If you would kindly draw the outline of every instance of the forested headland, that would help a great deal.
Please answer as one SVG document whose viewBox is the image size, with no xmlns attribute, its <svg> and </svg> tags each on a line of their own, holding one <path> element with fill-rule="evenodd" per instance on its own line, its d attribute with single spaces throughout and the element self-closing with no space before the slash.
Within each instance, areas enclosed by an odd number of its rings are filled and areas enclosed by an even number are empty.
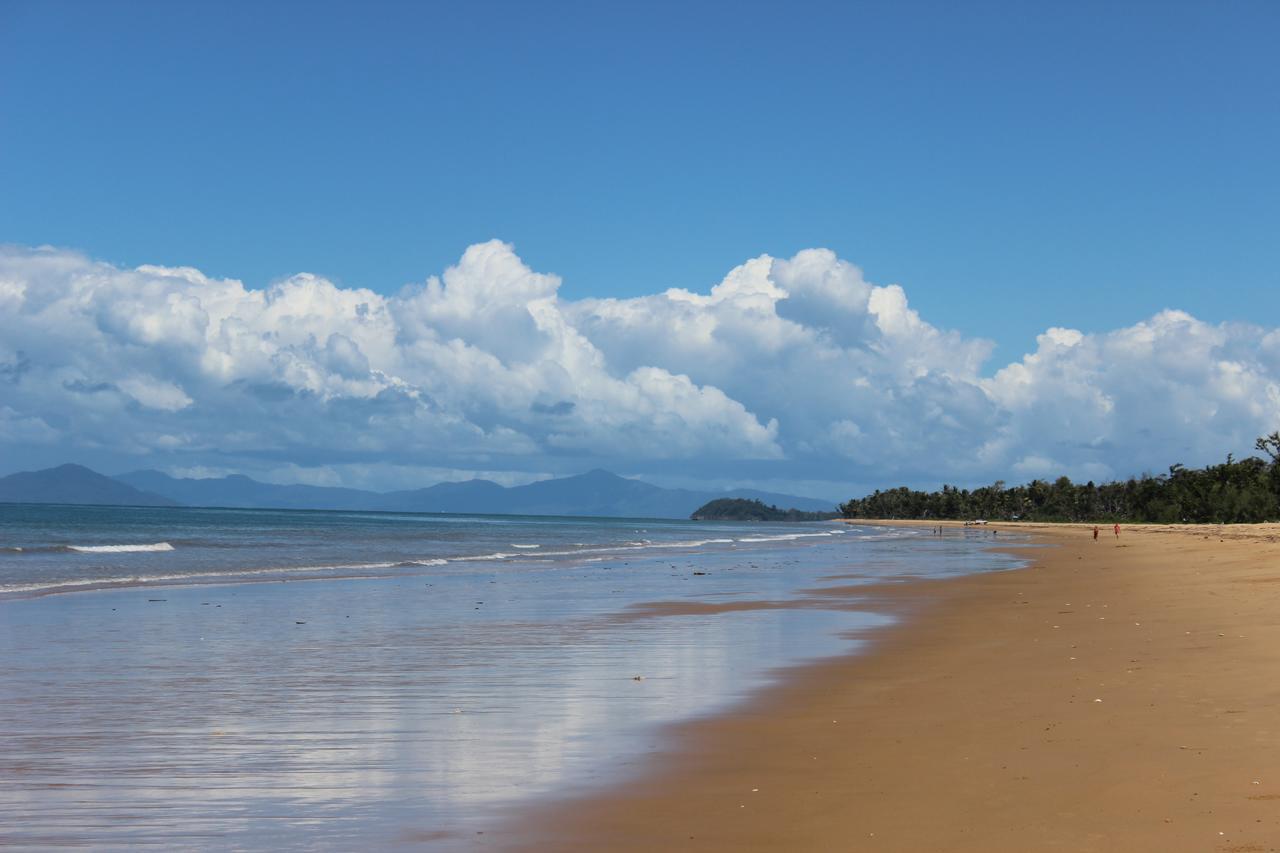
<svg viewBox="0 0 1280 853">
<path fill-rule="evenodd" d="M 839 506 L 844 518 L 919 519 L 971 519 L 1090 522 L 1217 523 L 1247 523 L 1280 520 L 1280 430 L 1257 440 L 1255 448 L 1267 456 L 1236 460 L 1229 454 L 1224 463 L 1191 469 L 1175 463 L 1166 474 L 1148 475 L 1117 482 L 1078 484 L 1063 476 L 1052 482 L 1036 479 L 1024 485 L 1008 487 L 1002 482 L 971 490 L 944 485 L 941 491 L 925 492 L 901 487 L 853 499 Z"/>
<path fill-rule="evenodd" d="M 719 498 L 711 501 L 696 510 L 691 516 L 692 520 L 704 521 L 717 520 L 748 521 L 814 521 L 827 520 L 840 517 L 837 513 L 809 512 L 792 508 L 782 509 L 772 505 L 766 505 L 760 500 L 737 498 Z"/>
</svg>

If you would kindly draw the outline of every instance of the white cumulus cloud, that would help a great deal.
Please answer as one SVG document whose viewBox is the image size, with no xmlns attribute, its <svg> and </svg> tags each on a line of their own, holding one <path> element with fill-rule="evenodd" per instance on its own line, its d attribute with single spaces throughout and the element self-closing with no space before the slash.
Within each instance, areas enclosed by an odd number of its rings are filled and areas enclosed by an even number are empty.
<svg viewBox="0 0 1280 853">
<path fill-rule="evenodd" d="M 302 273 L 258 290 L 185 267 L 122 268 L 56 248 L 0 247 L 0 453 L 13 471 L 25 460 L 79 459 L 113 469 L 154 465 L 172 470 L 244 470 L 304 481 L 376 486 L 379 471 L 481 471 L 512 482 L 599 465 L 651 476 L 832 484 L 827 494 L 842 494 L 843 484 L 938 483 L 1054 475 L 1100 478 L 1204 461 L 1249 448 L 1255 436 L 1280 427 L 1280 330 L 1244 324 L 1211 325 L 1167 309 L 1134 326 L 1097 334 L 1052 327 L 1038 338 L 1034 352 L 991 371 L 992 344 L 935 326 L 912 309 L 903 287 L 868 283 L 858 268 L 823 249 L 748 260 L 705 293 L 677 289 L 628 299 L 561 299 L 558 277 L 528 269 L 509 244 L 493 241 L 472 246 L 443 274 L 389 296 Z"/>
</svg>

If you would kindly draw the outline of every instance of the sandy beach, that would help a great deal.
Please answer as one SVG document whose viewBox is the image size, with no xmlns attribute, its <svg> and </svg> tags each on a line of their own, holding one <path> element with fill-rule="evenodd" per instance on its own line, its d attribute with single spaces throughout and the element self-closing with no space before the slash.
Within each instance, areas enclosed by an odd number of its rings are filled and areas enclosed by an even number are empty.
<svg viewBox="0 0 1280 853">
<path fill-rule="evenodd" d="M 1269 851 L 1280 845 L 1280 525 L 1219 527 L 1125 526 L 1118 538 L 1106 527 L 1095 543 L 1091 526 L 1017 525 L 1046 546 L 1025 570 L 824 593 L 872 595 L 904 617 L 896 627 L 876 632 L 868 653 L 800 667 L 737 712 L 679 725 L 631 782 L 538 811 L 489 841 L 524 850 Z"/>
</svg>

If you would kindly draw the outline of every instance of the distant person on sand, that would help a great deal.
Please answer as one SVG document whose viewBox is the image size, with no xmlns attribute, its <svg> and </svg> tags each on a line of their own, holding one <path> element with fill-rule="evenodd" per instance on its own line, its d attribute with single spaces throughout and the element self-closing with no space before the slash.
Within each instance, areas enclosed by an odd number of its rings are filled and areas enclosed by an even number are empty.
<svg viewBox="0 0 1280 853">
<path fill-rule="evenodd" d="M 1100 530 L 1098 526 L 1095 525 L 1093 529 L 1093 540 L 1096 541 L 1098 540 Z"/>
<path fill-rule="evenodd" d="M 1114 534 L 1117 539 L 1120 534 L 1120 527 L 1117 522 L 1114 526 Z"/>
</svg>

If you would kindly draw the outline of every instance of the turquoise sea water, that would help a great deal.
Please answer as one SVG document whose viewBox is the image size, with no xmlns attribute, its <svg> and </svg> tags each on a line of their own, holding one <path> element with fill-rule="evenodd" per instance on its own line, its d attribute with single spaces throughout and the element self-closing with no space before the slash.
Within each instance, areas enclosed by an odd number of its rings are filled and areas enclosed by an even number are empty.
<svg viewBox="0 0 1280 853">
<path fill-rule="evenodd" d="M 824 586 L 1005 569 L 1018 560 L 989 550 L 990 538 L 828 524 L 768 525 L 632 520 L 0 505 L 0 668 L 0 845 L 132 849 L 348 849 L 354 845 L 470 848 L 518 808 L 635 773 L 671 723 L 722 710 L 766 685 L 786 665 L 856 650 L 859 633 L 887 623 L 888 616 L 809 593 Z M 647 603 L 773 601 L 778 607 L 717 614 L 661 615 Z"/>
</svg>

